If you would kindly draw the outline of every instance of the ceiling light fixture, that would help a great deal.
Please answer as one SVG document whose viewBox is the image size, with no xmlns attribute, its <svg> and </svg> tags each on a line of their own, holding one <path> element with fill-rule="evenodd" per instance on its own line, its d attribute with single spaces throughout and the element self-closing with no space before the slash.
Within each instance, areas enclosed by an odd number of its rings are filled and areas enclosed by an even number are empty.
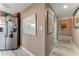
<svg viewBox="0 0 79 59">
<path fill-rule="evenodd" d="M 68 5 L 64 5 L 63 7 L 64 9 L 68 8 Z"/>
</svg>

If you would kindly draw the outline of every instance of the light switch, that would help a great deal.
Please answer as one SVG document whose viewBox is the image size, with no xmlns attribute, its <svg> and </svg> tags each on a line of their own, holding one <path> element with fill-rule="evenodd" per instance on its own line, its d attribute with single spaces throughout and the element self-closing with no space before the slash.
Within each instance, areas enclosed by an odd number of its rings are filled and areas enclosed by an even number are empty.
<svg viewBox="0 0 79 59">
<path fill-rule="evenodd" d="M 42 27 L 38 28 L 42 31 Z"/>
</svg>

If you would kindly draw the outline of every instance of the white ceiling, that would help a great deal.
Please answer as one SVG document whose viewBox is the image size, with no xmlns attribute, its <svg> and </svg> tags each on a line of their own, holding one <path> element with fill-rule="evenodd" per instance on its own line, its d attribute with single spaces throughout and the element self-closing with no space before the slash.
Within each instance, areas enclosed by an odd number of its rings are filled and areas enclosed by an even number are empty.
<svg viewBox="0 0 79 59">
<path fill-rule="evenodd" d="M 56 14 L 59 18 L 64 17 L 72 16 L 75 11 L 79 6 L 79 4 L 77 3 L 52 3 L 50 4 L 53 9 L 56 13 Z M 27 8 L 33 3 L 0 3 L 0 10 L 2 10 L 6 12 L 14 14 L 13 13 L 19 12 L 25 9 L 26 8 Z M 67 9 L 63 9 L 64 4 L 65 5 L 68 5 L 68 8 Z"/>
<path fill-rule="evenodd" d="M 50 4 L 53 9 L 56 13 L 56 15 L 60 18 L 65 17 L 72 16 L 75 11 L 79 6 L 79 4 L 77 3 L 54 3 Z M 68 5 L 68 8 L 66 9 L 63 8 L 64 5 Z"/>
<path fill-rule="evenodd" d="M 5 11 L 5 12 L 13 14 L 14 13 L 19 12 L 25 9 L 26 8 L 27 8 L 32 4 L 30 3 L 0 3 L 0 10 Z"/>
</svg>

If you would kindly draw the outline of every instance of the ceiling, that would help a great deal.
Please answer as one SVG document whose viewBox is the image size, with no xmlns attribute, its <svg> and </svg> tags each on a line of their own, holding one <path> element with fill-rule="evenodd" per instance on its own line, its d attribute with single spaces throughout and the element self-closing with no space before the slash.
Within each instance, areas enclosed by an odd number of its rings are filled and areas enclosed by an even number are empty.
<svg viewBox="0 0 79 59">
<path fill-rule="evenodd" d="M 27 8 L 32 4 L 30 3 L 0 3 L 0 10 L 5 11 L 5 12 L 13 14 L 14 13 L 19 12 L 25 9 L 26 8 Z"/>
<path fill-rule="evenodd" d="M 79 4 L 77 3 L 52 3 L 50 4 L 53 9 L 56 13 L 56 15 L 60 18 L 65 17 L 72 16 L 75 11 L 79 6 Z M 27 8 L 33 3 L 0 3 L 0 10 L 13 14 L 14 13 L 19 12 L 25 9 L 26 8 Z M 69 7 L 65 9 L 64 10 L 63 6 L 66 5 Z"/>
<path fill-rule="evenodd" d="M 56 13 L 56 14 L 59 18 L 71 16 L 73 15 L 75 11 L 79 6 L 79 4 L 77 3 L 52 3 L 50 4 L 53 9 Z M 65 5 L 69 6 L 67 8 L 63 8 L 64 4 Z"/>
</svg>

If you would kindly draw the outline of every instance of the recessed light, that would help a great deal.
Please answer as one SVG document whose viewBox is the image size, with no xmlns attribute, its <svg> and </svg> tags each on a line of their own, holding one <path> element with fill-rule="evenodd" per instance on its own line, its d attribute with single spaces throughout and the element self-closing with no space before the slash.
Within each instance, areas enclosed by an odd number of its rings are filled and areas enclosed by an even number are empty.
<svg viewBox="0 0 79 59">
<path fill-rule="evenodd" d="M 68 8 L 68 5 L 64 5 L 63 7 L 64 9 Z"/>
</svg>

